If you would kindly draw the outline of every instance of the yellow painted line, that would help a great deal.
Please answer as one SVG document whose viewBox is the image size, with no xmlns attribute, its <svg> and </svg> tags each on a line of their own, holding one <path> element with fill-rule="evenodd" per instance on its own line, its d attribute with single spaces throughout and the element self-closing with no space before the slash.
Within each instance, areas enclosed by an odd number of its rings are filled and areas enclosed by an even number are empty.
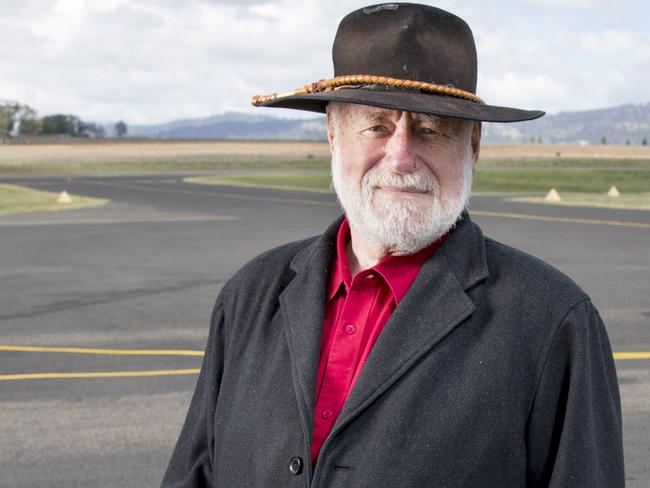
<svg viewBox="0 0 650 488">
<path fill-rule="evenodd" d="M 0 375 L 0 381 L 30 380 L 41 379 L 69 379 L 92 378 L 113 378 L 136 377 L 170 376 L 175 375 L 185 375 L 198 374 L 200 369 L 180 369 L 178 370 L 127 371 L 117 372 L 88 372 L 54 373 L 38 373 L 20 374 Z"/>
<path fill-rule="evenodd" d="M 141 190 L 142 191 L 197 195 L 213 197 L 224 197 L 244 200 L 299 204 L 323 206 L 336 206 L 339 204 L 331 201 L 275 197 L 268 197 L 222 192 L 214 192 L 195 190 L 179 190 L 167 188 L 155 188 L 125 183 L 108 182 L 88 179 L 84 183 Z M 470 215 L 474 215 L 526 220 L 601 225 L 650 229 L 650 223 L 597 219 L 545 216 L 529 214 L 502 212 L 470 210 Z M 299 190 L 308 193 L 310 190 Z M 273 189 L 268 187 L 256 187 L 262 188 Z M 222 185 L 226 186 L 237 186 L 235 185 Z"/>
<path fill-rule="evenodd" d="M 0 375 L 0 381 L 36 380 L 49 379 L 81 379 L 104 378 L 124 378 L 147 377 L 166 376 L 189 375 L 198 374 L 201 370 L 196 368 L 194 369 L 158 370 L 140 371 L 91 372 L 61 372 L 39 373 L 28 373 Z M 650 352 L 621 352 L 612 354 L 615 360 L 629 360 L 650 359 Z M 18 349 L 22 351 L 29 350 L 37 350 L 41 353 L 43 349 L 47 349 L 51 352 L 72 352 L 76 353 L 80 350 L 76 348 L 52 348 L 30 347 L 21 347 Z M 164 350 L 159 352 L 168 353 L 183 352 L 192 353 L 193 356 L 201 356 L 204 354 L 200 351 L 182 351 Z M 17 346 L 0 346 L 1 350 L 16 350 Z M 128 354 L 138 352 L 135 350 L 129 350 Z M 106 350 L 87 350 L 85 351 L 108 351 Z M 89 354 L 96 354 L 98 353 L 92 352 Z"/>
<path fill-rule="evenodd" d="M 298 192 L 302 192 L 322 194 L 335 194 L 331 189 L 307 188 L 303 188 L 291 186 L 287 186 L 272 184 L 261 184 L 237 181 L 232 181 L 225 179 L 219 181 L 215 180 L 204 181 L 198 180 L 194 180 L 195 177 L 185 177 L 182 181 L 189 184 L 209 186 L 225 186 L 241 188 L 266 189 Z M 201 175 L 197 178 L 203 178 Z"/>
<path fill-rule="evenodd" d="M 621 360 L 631 360 L 646 359 L 650 359 L 650 352 L 619 352 L 614 354 L 614 359 Z"/>
<path fill-rule="evenodd" d="M 156 217 L 122 218 L 89 218 L 57 220 L 36 220 L 10 221 L 0 222 L 0 226 L 26 227 L 30 226 L 55 225 L 74 225 L 97 224 L 103 225 L 110 224 L 127 224 L 150 223 L 163 223 L 178 222 L 178 223 L 201 222 L 234 221 L 239 219 L 237 217 L 226 215 L 189 215 L 187 216 L 171 216 L 167 217 L 161 216 Z"/>
<path fill-rule="evenodd" d="M 138 179 L 140 180 L 135 180 L 135 183 L 142 184 L 176 184 L 180 181 L 177 179 Z"/>
<path fill-rule="evenodd" d="M 29 352 L 63 353 L 80 354 L 113 355 L 138 356 L 204 356 L 203 351 L 195 350 L 165 350 L 143 349 L 107 349 L 85 348 L 57 347 L 14 346 L 0 345 L 0 351 Z"/>
<path fill-rule="evenodd" d="M 272 197 L 268 197 L 222 192 L 213 192 L 197 190 L 180 190 L 164 188 L 154 188 L 126 183 L 107 182 L 94 180 L 84 180 L 84 183 L 88 183 L 103 186 L 116 187 L 120 188 L 135 189 L 143 191 L 163 193 L 183 194 L 198 195 L 212 197 L 224 197 L 245 200 L 269 202 L 290 203 L 312 205 L 337 206 L 337 202 L 330 201 L 292 198 Z M 303 191 L 309 192 L 307 189 Z"/>
<path fill-rule="evenodd" d="M 513 213 L 487 211 L 471 210 L 469 215 L 474 215 L 496 217 L 515 219 L 543 221 L 600 225 L 605 225 L 638 228 L 645 228 L 650 229 L 650 223 L 635 222 L 631 222 L 612 220 L 588 219 L 582 218 L 560 217 Z"/>
<path fill-rule="evenodd" d="M 148 356 L 189 356 L 200 357 L 204 356 L 204 352 L 199 350 L 172 350 L 134 349 L 102 349 L 82 348 L 60 347 L 20 346 L 12 346 L 0 345 L 0 351 L 27 352 L 39 352 L 60 353 L 83 354 L 109 355 Z M 615 352 L 613 355 L 615 359 L 650 359 L 650 352 Z"/>
<path fill-rule="evenodd" d="M 637 228 L 650 228 L 650 224 L 639 222 L 631 222 L 611 220 L 545 216 L 529 214 L 472 210 L 469 214 L 516 219 L 585 224 L 598 225 L 606 225 Z M 219 193 L 194 190 L 181 190 L 150 188 L 145 188 L 140 186 L 125 184 L 119 184 L 119 186 L 151 191 L 204 195 L 225 197 L 248 200 L 303 204 L 312 205 L 324 205 L 329 206 L 338 204 L 334 202 L 315 200 L 257 196 L 228 193 Z M 112 186 L 118 186 L 118 184 L 111 183 Z M 301 190 L 305 192 L 309 192 L 309 190 Z M 270 188 L 268 187 L 257 187 L 260 188 Z"/>
</svg>

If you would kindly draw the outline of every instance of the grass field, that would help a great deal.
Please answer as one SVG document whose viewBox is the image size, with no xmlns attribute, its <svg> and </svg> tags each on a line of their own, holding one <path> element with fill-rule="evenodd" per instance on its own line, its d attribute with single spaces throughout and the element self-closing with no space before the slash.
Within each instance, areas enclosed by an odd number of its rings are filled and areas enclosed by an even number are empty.
<svg viewBox="0 0 650 488">
<path fill-rule="evenodd" d="M 0 145 L 0 174 L 67 174 L 141 172 L 169 172 L 206 171 L 224 169 L 268 168 L 326 168 L 329 160 L 329 150 L 324 142 L 226 141 L 152 141 L 90 142 L 84 143 L 56 144 L 20 144 Z"/>
<path fill-rule="evenodd" d="M 560 202 L 547 202 L 542 196 L 534 197 L 516 197 L 508 198 L 509 201 L 572 206 L 584 206 L 625 209 L 650 210 L 650 191 L 643 193 L 635 193 L 623 194 L 617 197 L 611 197 L 605 194 L 573 193 L 562 193 Z"/>
<path fill-rule="evenodd" d="M 240 141 L 87 141 L 70 143 L 22 144 L 0 144 L 0 174 L 25 174 L 66 173 L 71 174 L 89 173 L 205 171 L 224 169 L 269 168 L 327 168 L 329 163 L 329 151 L 326 142 Z M 585 146 L 526 144 L 483 144 L 481 150 L 480 169 L 558 169 L 562 168 L 603 169 L 639 169 L 648 170 L 650 166 L 650 146 Z"/>
<path fill-rule="evenodd" d="M 494 193 L 544 193 L 554 186 L 559 192 L 600 193 L 605 194 L 613 184 L 623 193 L 642 193 L 650 190 L 650 171 L 636 170 L 602 170 L 568 169 L 563 171 L 553 170 L 480 170 L 476 173 L 473 187 L 475 192 Z M 304 189 L 312 191 L 330 191 L 330 177 L 328 171 L 306 173 L 297 171 L 292 173 L 279 172 L 221 177 L 202 176 L 186 178 L 187 182 L 206 184 L 234 184 L 240 186 L 270 187 L 288 189 Z"/>
<path fill-rule="evenodd" d="M 108 203 L 108 200 L 71 195 L 72 202 L 68 203 L 57 203 L 58 193 L 40 191 L 15 185 L 0 184 L 0 215 L 4 214 L 25 213 L 39 211 L 52 211 L 100 206 Z"/>
<path fill-rule="evenodd" d="M 193 172 L 206 174 L 219 170 L 245 170 L 243 174 L 216 178 L 208 176 L 190 180 L 197 183 L 260 186 L 318 191 L 329 191 L 329 151 L 326 142 L 238 141 L 77 141 L 71 143 L 21 144 L 0 145 L 0 175 L 27 174 L 65 174 Z M 544 194 L 553 186 L 561 193 L 604 194 L 613 184 L 624 194 L 635 194 L 637 199 L 645 201 L 650 190 L 650 146 L 587 146 L 528 144 L 483 144 L 474 186 L 474 192 L 533 194 Z"/>
</svg>

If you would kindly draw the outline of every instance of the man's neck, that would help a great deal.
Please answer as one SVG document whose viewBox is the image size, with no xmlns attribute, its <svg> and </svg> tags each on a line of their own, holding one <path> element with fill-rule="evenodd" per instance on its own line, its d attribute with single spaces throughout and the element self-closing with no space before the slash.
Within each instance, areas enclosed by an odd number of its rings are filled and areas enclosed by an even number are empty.
<svg viewBox="0 0 650 488">
<path fill-rule="evenodd" d="M 347 246 L 347 255 L 351 276 L 353 276 L 357 273 L 366 269 L 373 267 L 390 254 L 389 250 L 379 245 L 374 245 L 355 232 L 355 229 L 350 228 L 351 236 L 350 241 Z"/>
</svg>

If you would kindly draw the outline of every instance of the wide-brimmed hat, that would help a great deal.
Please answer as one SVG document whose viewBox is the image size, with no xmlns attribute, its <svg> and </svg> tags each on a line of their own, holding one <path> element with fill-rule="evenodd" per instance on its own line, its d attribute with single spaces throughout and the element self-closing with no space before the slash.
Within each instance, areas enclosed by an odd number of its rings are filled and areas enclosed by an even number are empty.
<svg viewBox="0 0 650 488">
<path fill-rule="evenodd" d="M 474 120 L 497 122 L 512 122 L 536 119 L 545 112 L 489 105 L 476 95 L 477 69 L 476 49 L 471 29 L 462 19 L 446 11 L 430 6 L 405 3 L 392 3 L 371 6 L 354 11 L 342 20 L 337 31 L 332 50 L 334 77 L 316 82 L 290 92 L 252 97 L 254 106 L 274 107 L 323 112 L 329 101 L 347 102 L 442 116 L 451 116 Z"/>
</svg>

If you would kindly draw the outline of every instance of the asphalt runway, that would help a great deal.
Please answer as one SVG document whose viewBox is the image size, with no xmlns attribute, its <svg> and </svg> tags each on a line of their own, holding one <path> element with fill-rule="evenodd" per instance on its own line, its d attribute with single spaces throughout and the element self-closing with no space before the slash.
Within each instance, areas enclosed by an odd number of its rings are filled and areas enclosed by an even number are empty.
<svg viewBox="0 0 650 488">
<path fill-rule="evenodd" d="M 321 232 L 340 212 L 333 196 L 324 194 L 183 184 L 181 175 L 1 178 L 35 188 L 111 199 L 108 207 L 0 217 L 0 431 L 0 487 L 153 487 L 159 484 L 187 410 L 201 359 L 213 301 L 223 283 L 247 260 L 270 247 Z M 487 235 L 543 258 L 567 273 L 590 294 L 606 322 L 614 352 L 650 352 L 650 212 L 550 206 L 508 202 L 493 196 L 474 196 L 471 213 Z M 616 359 L 623 404 L 628 488 L 650 487 L 650 359 Z"/>
</svg>

